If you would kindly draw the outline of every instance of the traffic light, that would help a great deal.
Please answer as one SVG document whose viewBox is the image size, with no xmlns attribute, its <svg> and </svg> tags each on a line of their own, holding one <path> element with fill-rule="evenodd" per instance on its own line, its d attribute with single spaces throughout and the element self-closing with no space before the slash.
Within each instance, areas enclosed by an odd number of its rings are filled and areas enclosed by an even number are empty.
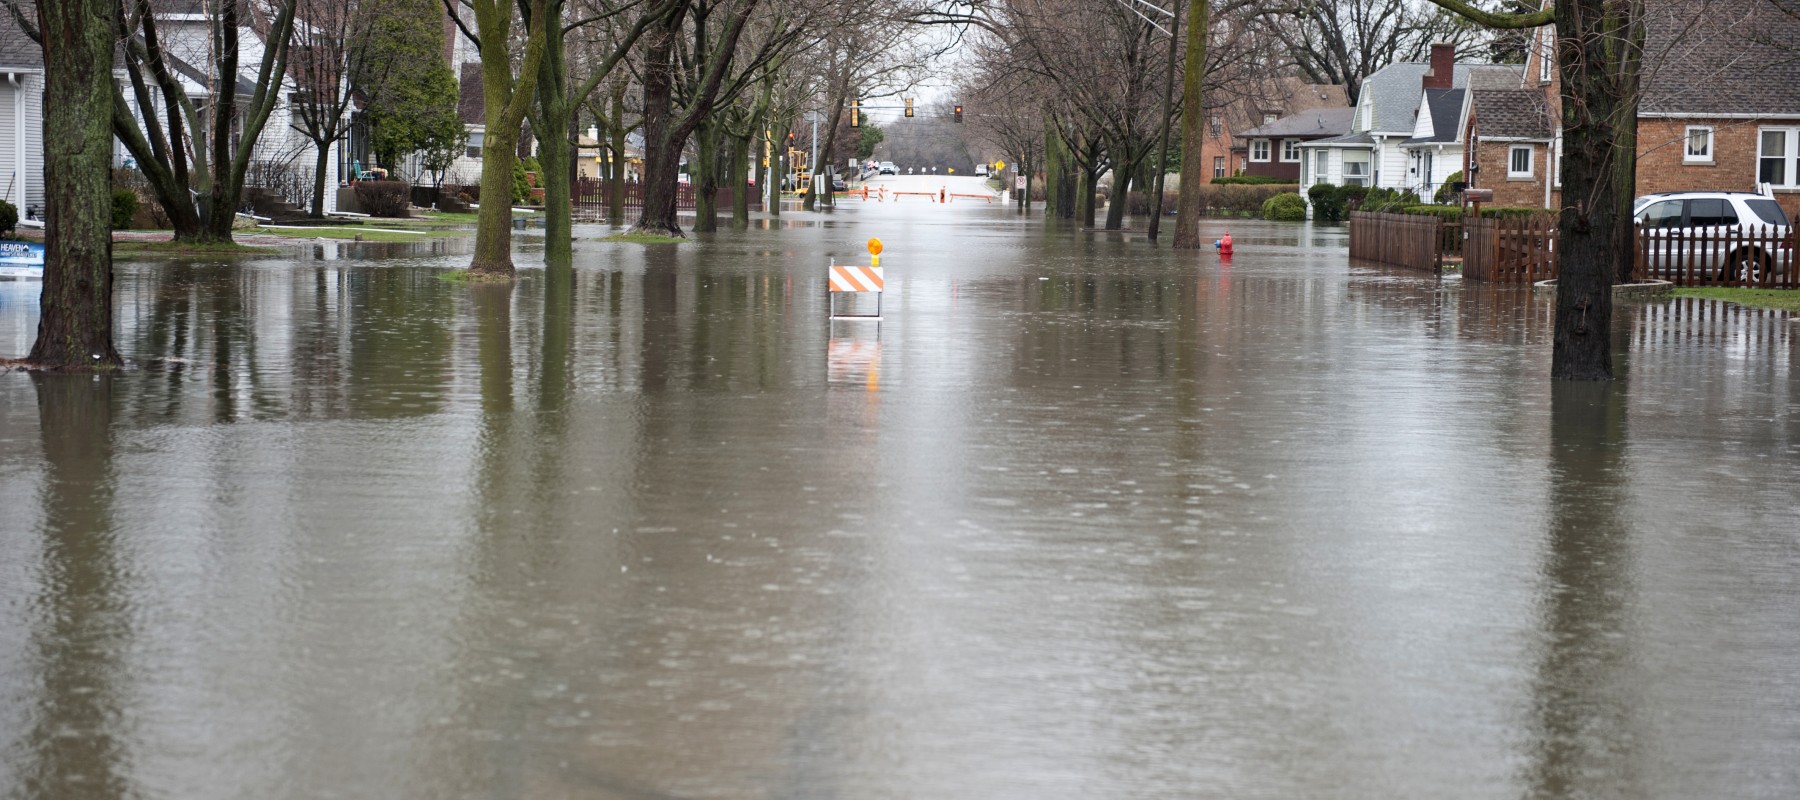
<svg viewBox="0 0 1800 800">
<path fill-rule="evenodd" d="M 963 123 L 963 106 L 959 104 L 954 106 L 953 111 L 953 118 L 955 123 Z"/>
<path fill-rule="evenodd" d="M 850 127 L 855 128 L 860 127 L 859 110 L 859 100 L 852 99 L 850 105 Z"/>
<path fill-rule="evenodd" d="M 910 118 L 914 116 L 914 101 L 911 97 L 904 100 L 904 116 Z"/>
</svg>

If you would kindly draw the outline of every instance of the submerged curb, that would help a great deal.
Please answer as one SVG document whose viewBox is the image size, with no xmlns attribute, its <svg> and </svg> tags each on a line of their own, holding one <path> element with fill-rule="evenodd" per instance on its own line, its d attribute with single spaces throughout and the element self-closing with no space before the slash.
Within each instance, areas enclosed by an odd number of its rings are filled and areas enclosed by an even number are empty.
<svg viewBox="0 0 1800 800">
<path fill-rule="evenodd" d="M 1664 299 L 1673 292 L 1674 286 L 1672 282 L 1660 280 L 1653 280 L 1626 284 L 1618 284 L 1613 287 L 1613 295 L 1615 299 L 1630 300 L 1657 300 Z M 1533 283 L 1533 293 L 1555 294 L 1557 284 L 1555 279 Z"/>
</svg>

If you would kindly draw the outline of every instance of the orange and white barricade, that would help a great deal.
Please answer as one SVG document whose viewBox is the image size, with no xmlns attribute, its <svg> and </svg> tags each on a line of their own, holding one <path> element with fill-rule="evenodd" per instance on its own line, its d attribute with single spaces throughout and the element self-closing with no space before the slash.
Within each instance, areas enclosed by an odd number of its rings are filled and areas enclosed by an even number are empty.
<svg viewBox="0 0 1800 800">
<path fill-rule="evenodd" d="M 828 288 L 830 315 L 832 319 L 849 319 L 860 318 L 881 319 L 881 301 L 884 290 L 884 271 L 879 265 L 882 246 L 878 239 L 871 239 L 867 245 L 872 257 L 872 264 L 868 266 L 854 265 L 837 265 L 834 258 L 829 266 L 828 279 Z M 857 294 L 874 293 L 876 297 L 876 308 L 873 314 L 840 315 L 837 311 L 837 299 L 839 294 Z"/>
</svg>

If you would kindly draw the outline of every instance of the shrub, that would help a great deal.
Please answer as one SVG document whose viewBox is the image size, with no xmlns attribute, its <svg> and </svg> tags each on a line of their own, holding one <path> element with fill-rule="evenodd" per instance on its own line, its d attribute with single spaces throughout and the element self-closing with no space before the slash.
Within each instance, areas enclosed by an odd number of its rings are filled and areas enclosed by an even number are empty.
<svg viewBox="0 0 1800 800">
<path fill-rule="evenodd" d="M 1463 174 L 1460 170 L 1449 175 L 1435 193 L 1432 201 L 1437 204 L 1443 204 L 1448 203 L 1454 194 L 1454 184 L 1463 181 Z"/>
<path fill-rule="evenodd" d="M 1399 190 L 1380 188 L 1370 188 L 1362 199 L 1359 210 L 1370 212 L 1400 213 L 1405 207 L 1422 205 L 1416 193 L 1410 190 Z"/>
<path fill-rule="evenodd" d="M 378 181 L 360 181 L 355 184 L 357 201 L 363 212 L 378 217 L 409 217 L 410 201 L 410 185 L 403 181 L 376 180 Z"/>
<path fill-rule="evenodd" d="M 537 173 L 541 168 L 536 158 L 532 157 L 516 159 L 513 172 L 513 202 L 521 204 L 527 203 L 532 199 L 533 181 L 533 176 L 526 173 Z"/>
<path fill-rule="evenodd" d="M 1315 221 L 1335 223 L 1343 220 L 1346 212 L 1343 188 L 1329 183 L 1319 183 L 1309 188 L 1306 195 L 1311 200 Z"/>
<path fill-rule="evenodd" d="M 1339 192 L 1345 207 L 1346 213 L 1351 210 L 1359 210 L 1370 188 L 1364 185 L 1346 185 L 1339 187 Z"/>
<path fill-rule="evenodd" d="M 1431 215 L 1446 218 L 1462 218 L 1465 214 L 1464 207 L 1456 205 L 1415 205 L 1399 209 L 1399 213 L 1419 215 Z M 1548 209 L 1524 207 L 1483 207 L 1480 216 L 1487 219 L 1521 217 L 1547 213 Z"/>
<path fill-rule="evenodd" d="M 135 192 L 126 188 L 114 188 L 112 192 L 111 207 L 111 226 L 113 230 L 125 230 L 131 227 L 139 206 L 139 201 Z"/>
<path fill-rule="evenodd" d="M 6 201 L 0 201 L 0 235 L 10 236 L 14 234 L 19 217 L 16 206 Z"/>
<path fill-rule="evenodd" d="M 1268 185 L 1293 184 L 1294 180 L 1270 176 L 1240 175 L 1214 178 L 1210 181 L 1216 185 Z"/>
<path fill-rule="evenodd" d="M 1275 195 L 1264 202 L 1261 209 L 1262 217 L 1269 220 L 1284 221 L 1304 221 L 1306 213 L 1306 201 L 1297 193 L 1288 192 Z"/>
</svg>

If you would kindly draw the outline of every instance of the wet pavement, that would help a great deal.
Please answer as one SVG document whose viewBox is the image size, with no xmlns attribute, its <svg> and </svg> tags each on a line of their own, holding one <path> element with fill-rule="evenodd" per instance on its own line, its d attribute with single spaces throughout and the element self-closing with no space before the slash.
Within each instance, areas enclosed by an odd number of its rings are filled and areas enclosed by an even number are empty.
<svg viewBox="0 0 1800 800">
<path fill-rule="evenodd" d="M 1234 258 L 1149 248 L 1138 233 L 1060 231 L 995 203 L 907 199 L 784 217 L 678 246 L 579 241 L 572 286 L 549 280 L 527 238 L 517 287 L 463 286 L 437 276 L 466 262 L 466 240 L 420 247 L 324 244 L 290 258 L 118 264 L 118 347 L 140 367 L 112 378 L 0 374 L 0 797 L 61 798 L 1788 798 L 1800 789 L 1800 328 L 1785 315 L 1688 300 L 1620 307 L 1620 381 L 1609 387 L 1550 384 L 1548 302 L 1525 294 L 1346 263 L 1342 229 L 1232 221 Z M 868 237 L 881 237 L 888 288 L 880 322 L 826 320 L 825 265 L 865 262 Z M 35 326 L 35 284 L 0 283 L 0 353 L 24 354 Z"/>
</svg>

